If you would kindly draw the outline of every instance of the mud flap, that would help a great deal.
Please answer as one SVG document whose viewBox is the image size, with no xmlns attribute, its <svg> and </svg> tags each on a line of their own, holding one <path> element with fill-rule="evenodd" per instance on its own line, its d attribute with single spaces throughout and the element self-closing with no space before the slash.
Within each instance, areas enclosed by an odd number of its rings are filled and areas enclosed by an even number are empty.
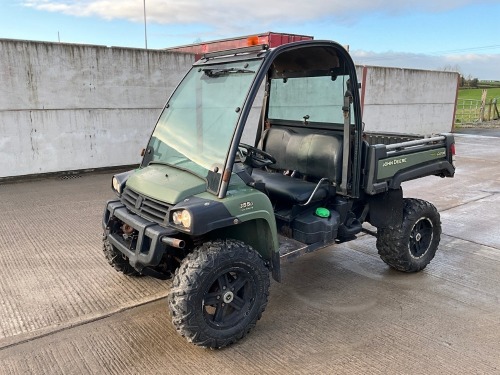
<svg viewBox="0 0 500 375">
<path fill-rule="evenodd" d="M 271 258 L 272 264 L 272 276 L 275 281 L 280 282 L 281 282 L 281 276 L 280 263 L 280 259 L 279 252 L 273 252 L 272 259 Z"/>
<path fill-rule="evenodd" d="M 401 188 L 399 189 L 391 189 L 387 192 L 368 197 L 369 209 L 369 213 L 367 221 L 374 226 L 378 228 L 384 228 L 397 227 L 402 224 L 403 216 L 403 193 Z"/>
</svg>

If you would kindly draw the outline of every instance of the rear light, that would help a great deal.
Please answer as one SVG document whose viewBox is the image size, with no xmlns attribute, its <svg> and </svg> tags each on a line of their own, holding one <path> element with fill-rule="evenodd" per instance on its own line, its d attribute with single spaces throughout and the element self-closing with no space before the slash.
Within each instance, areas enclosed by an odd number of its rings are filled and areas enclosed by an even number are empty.
<svg viewBox="0 0 500 375">
<path fill-rule="evenodd" d="M 450 150 L 452 155 L 455 156 L 456 154 L 456 150 L 455 145 L 453 142 L 450 146 Z"/>
</svg>

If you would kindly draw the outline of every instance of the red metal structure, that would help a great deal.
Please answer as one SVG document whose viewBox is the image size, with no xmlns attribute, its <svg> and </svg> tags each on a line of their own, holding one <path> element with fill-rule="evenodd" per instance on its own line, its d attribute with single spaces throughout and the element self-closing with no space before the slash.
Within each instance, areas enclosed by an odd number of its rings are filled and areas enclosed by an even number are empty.
<svg viewBox="0 0 500 375">
<path fill-rule="evenodd" d="M 176 52 L 193 53 L 196 55 L 196 59 L 199 59 L 202 55 L 206 53 L 243 47 L 251 45 L 267 44 L 270 48 L 275 47 L 288 43 L 306 40 L 310 40 L 315 39 L 311 36 L 282 33 L 268 32 L 259 34 L 238 37 L 193 44 L 169 48 L 165 50 Z"/>
</svg>

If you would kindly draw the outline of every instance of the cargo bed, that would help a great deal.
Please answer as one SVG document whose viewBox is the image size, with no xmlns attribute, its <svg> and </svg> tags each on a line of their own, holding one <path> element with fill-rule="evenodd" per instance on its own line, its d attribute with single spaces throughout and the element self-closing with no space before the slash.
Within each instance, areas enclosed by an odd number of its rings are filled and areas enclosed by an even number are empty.
<svg viewBox="0 0 500 375">
<path fill-rule="evenodd" d="M 402 182 L 426 176 L 433 175 L 444 177 L 453 177 L 455 169 L 452 162 L 454 138 L 452 134 L 444 134 L 428 136 L 387 133 L 365 133 L 364 138 L 366 151 L 365 156 L 365 181 L 364 186 L 365 192 L 371 195 L 383 192 L 392 189 L 399 189 Z"/>
</svg>

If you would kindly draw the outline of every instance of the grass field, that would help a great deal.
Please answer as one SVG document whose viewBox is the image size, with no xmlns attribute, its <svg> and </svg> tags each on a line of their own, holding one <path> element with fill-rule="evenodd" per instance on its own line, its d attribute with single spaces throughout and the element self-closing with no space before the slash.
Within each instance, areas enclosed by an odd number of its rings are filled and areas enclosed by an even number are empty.
<svg viewBox="0 0 500 375">
<path fill-rule="evenodd" d="M 481 113 L 483 114 L 483 120 L 487 121 L 498 118 L 495 108 L 499 109 L 500 103 L 500 90 L 499 86 L 494 88 L 488 88 L 486 104 L 483 112 L 481 112 L 481 105 L 480 101 L 482 94 L 482 89 L 460 89 L 458 95 L 455 122 L 457 125 L 474 123 L 478 122 L 481 116 Z M 497 104 L 491 104 L 490 99 L 497 98 Z"/>
<path fill-rule="evenodd" d="M 458 98 L 461 99 L 474 99 L 481 100 L 482 92 L 483 89 L 469 89 L 461 88 L 463 89 L 459 89 Z M 500 98 L 500 87 L 495 87 L 497 88 L 488 88 L 487 99 L 487 100 L 495 98 Z"/>
</svg>

